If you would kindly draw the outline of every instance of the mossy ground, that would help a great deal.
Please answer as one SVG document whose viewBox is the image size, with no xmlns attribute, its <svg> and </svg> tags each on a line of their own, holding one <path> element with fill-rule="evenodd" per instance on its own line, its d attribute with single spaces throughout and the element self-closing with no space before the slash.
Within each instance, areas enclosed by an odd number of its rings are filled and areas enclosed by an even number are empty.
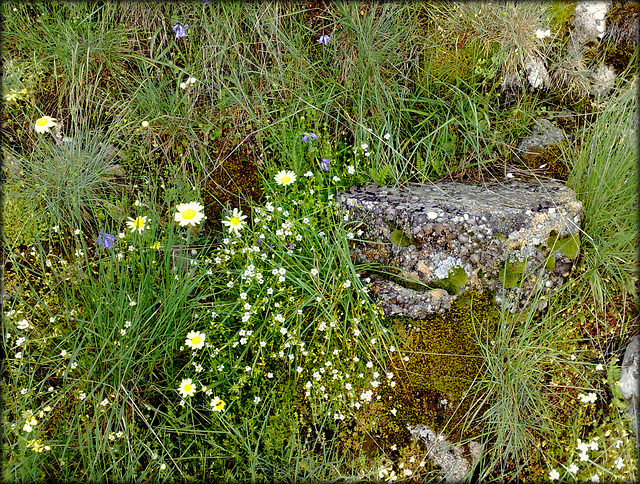
<svg viewBox="0 0 640 484">
<path fill-rule="evenodd" d="M 422 424 L 445 434 L 453 442 L 475 435 L 480 429 L 477 424 L 468 420 L 469 412 L 477 403 L 465 397 L 472 383 L 483 365 L 475 338 L 480 325 L 491 332 L 499 317 L 491 295 L 471 292 L 461 295 L 446 316 L 435 315 L 423 320 L 414 320 L 407 318 L 391 318 L 387 321 L 402 344 L 400 353 L 410 356 L 408 362 L 399 357 L 392 357 L 388 365 L 389 370 L 395 374 L 396 386 L 382 383 L 380 393 L 381 397 L 375 411 L 375 415 L 369 413 L 361 418 L 359 427 L 353 431 L 375 436 L 377 446 L 389 454 L 399 456 L 404 448 L 412 446 L 407 426 Z"/>
</svg>

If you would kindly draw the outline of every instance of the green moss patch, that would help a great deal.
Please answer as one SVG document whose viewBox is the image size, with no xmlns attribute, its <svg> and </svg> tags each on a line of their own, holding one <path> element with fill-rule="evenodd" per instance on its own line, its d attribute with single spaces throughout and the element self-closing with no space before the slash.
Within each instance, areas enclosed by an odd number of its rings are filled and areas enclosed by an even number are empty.
<svg viewBox="0 0 640 484">
<path fill-rule="evenodd" d="M 579 254 L 579 240 L 577 236 L 572 234 L 562 237 L 558 237 L 557 232 L 552 231 L 545 245 L 537 247 L 544 252 L 546 258 L 545 269 L 550 272 L 555 269 L 555 252 L 559 251 L 572 260 L 576 258 Z"/>
<path fill-rule="evenodd" d="M 396 229 L 390 234 L 389 238 L 392 244 L 397 245 L 403 247 L 408 247 L 411 243 L 409 238 L 403 231 Z"/>
<path fill-rule="evenodd" d="M 420 249 L 421 245 L 420 241 L 414 237 L 410 237 L 400 229 L 395 229 L 390 234 L 389 238 L 392 244 L 403 247 L 408 247 L 409 245 L 413 245 Z"/>
<path fill-rule="evenodd" d="M 512 262 L 506 261 L 500 269 L 499 272 L 499 278 L 504 288 L 512 288 L 518 286 L 522 281 L 527 264 L 527 259 L 524 260 Z"/>
<path fill-rule="evenodd" d="M 396 412 L 394 417 L 388 421 L 389 429 L 385 429 L 383 445 L 408 445 L 408 434 L 406 430 L 408 425 L 423 424 L 445 433 L 453 442 L 479 430 L 472 425 L 468 430 L 462 430 L 467 421 L 466 414 L 477 402 L 466 400 L 464 396 L 482 367 L 482 360 L 475 339 L 474 324 L 480 323 L 488 328 L 495 327 L 499 320 L 499 314 L 494 305 L 492 295 L 469 292 L 460 296 L 445 316 L 433 315 L 423 320 L 412 320 L 408 318 L 392 318 L 393 331 L 404 344 L 400 355 L 409 355 L 410 359 L 406 363 L 399 355 L 388 364 L 395 375 L 396 387 L 385 384 L 381 392 L 385 415 Z"/>
<path fill-rule="evenodd" d="M 468 281 L 468 275 L 462 266 L 457 266 L 450 269 L 447 277 L 429 284 L 433 288 L 438 288 L 446 290 L 451 295 L 457 295 L 461 287 L 463 287 Z"/>
<path fill-rule="evenodd" d="M 573 260 L 579 255 L 579 240 L 577 236 L 572 234 L 562 237 L 558 237 L 552 234 L 547 241 L 547 245 L 552 253 L 559 251 L 561 252 L 569 258 Z"/>
</svg>

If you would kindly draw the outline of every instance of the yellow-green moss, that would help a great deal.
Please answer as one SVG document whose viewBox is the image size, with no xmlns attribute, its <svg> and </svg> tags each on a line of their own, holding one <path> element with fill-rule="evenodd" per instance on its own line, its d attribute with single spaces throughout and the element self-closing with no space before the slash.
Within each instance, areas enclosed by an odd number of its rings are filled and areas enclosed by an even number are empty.
<svg viewBox="0 0 640 484">
<path fill-rule="evenodd" d="M 410 240 L 403 231 L 396 229 L 390 234 L 389 238 L 392 244 L 397 245 L 402 247 L 406 247 L 410 245 Z"/>
<path fill-rule="evenodd" d="M 538 247 L 545 254 L 546 260 L 545 266 L 546 270 L 550 272 L 555 269 L 555 252 L 559 251 L 572 260 L 578 256 L 580 248 L 579 244 L 579 240 L 577 236 L 572 234 L 562 237 L 558 237 L 557 232 L 553 231 L 552 232 L 546 243 L 546 245 Z"/>
<path fill-rule="evenodd" d="M 438 288 L 446 290 L 451 295 L 457 295 L 461 287 L 463 287 L 468 281 L 468 275 L 462 266 L 455 266 L 450 269 L 447 277 L 431 283 L 429 285 L 433 288 Z"/>
<path fill-rule="evenodd" d="M 575 259 L 579 253 L 579 241 L 577 236 L 572 234 L 563 237 L 559 237 L 555 234 L 552 234 L 547 241 L 547 245 L 550 249 L 551 252 L 559 251 L 571 259 Z"/>
<path fill-rule="evenodd" d="M 479 349 L 475 341 L 474 323 L 492 329 L 500 319 L 490 294 L 467 292 L 459 297 L 456 302 L 444 316 L 433 315 L 423 320 L 412 320 L 404 317 L 393 318 L 389 321 L 399 341 L 405 342 L 400 355 L 410 355 L 408 363 L 398 356 L 387 365 L 395 375 L 395 388 L 386 383 L 381 392 L 384 414 L 388 415 L 395 408 L 395 416 L 385 420 L 385 430 L 379 433 L 384 440 L 379 443 L 383 446 L 404 445 L 408 443 L 407 425 L 423 424 L 444 433 L 454 441 L 467 434 L 479 430 L 472 422 L 468 430 L 462 431 L 462 424 L 468 423 L 467 412 L 476 403 L 463 398 L 482 366 Z"/>
<path fill-rule="evenodd" d="M 527 264 L 527 260 L 511 262 L 506 261 L 500 269 L 499 272 L 499 279 L 504 288 L 512 288 L 517 286 L 521 283 Z"/>
<path fill-rule="evenodd" d="M 545 176 L 549 176 L 559 180 L 563 180 L 566 181 L 569 173 L 569 170 L 564 161 L 561 145 L 554 144 L 541 151 L 523 156 L 523 160 L 528 168 L 535 170 L 540 169 Z"/>
<path fill-rule="evenodd" d="M 566 32 L 578 2 L 570 2 L 554 1 L 549 4 L 548 8 L 548 12 L 550 15 L 550 25 L 555 31 Z"/>
</svg>

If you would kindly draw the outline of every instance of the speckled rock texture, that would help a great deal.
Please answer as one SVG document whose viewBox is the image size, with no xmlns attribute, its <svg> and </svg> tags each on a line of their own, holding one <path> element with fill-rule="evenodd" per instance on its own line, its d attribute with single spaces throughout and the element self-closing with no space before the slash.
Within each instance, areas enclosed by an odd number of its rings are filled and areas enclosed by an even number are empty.
<svg viewBox="0 0 640 484">
<path fill-rule="evenodd" d="M 387 316 L 400 315 L 416 318 L 426 313 L 446 310 L 459 293 L 469 289 L 494 291 L 498 302 L 503 300 L 514 310 L 525 307 L 535 290 L 552 291 L 565 281 L 579 250 L 579 231 L 583 210 L 573 191 L 557 181 L 529 183 L 514 181 L 510 183 L 478 186 L 452 182 L 439 182 L 428 185 L 393 189 L 378 186 L 354 187 L 347 193 L 339 193 L 338 200 L 346 219 L 358 223 L 361 235 L 352 241 L 351 254 L 355 262 L 380 264 L 395 276 L 375 276 L 372 293 Z"/>
<path fill-rule="evenodd" d="M 478 461 L 481 456 L 482 447 L 478 442 L 474 441 L 464 445 L 455 445 L 444 439 L 444 437 L 426 426 L 420 424 L 413 427 L 408 428 L 411 434 L 413 440 L 422 440 L 426 447 L 427 451 L 427 455 L 440 470 L 441 478 L 447 483 L 460 483 L 465 481 L 473 465 Z"/>
<path fill-rule="evenodd" d="M 522 140 L 517 149 L 524 159 L 532 158 L 537 154 L 541 153 L 547 148 L 553 145 L 562 143 L 566 136 L 563 130 L 555 126 L 547 119 L 542 118 L 536 121 L 531 134 Z"/>
</svg>

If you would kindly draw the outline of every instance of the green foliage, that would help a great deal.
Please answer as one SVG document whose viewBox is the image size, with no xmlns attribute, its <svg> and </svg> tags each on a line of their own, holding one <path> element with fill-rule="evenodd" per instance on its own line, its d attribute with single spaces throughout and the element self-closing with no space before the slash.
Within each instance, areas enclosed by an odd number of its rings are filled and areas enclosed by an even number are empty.
<svg viewBox="0 0 640 484">
<path fill-rule="evenodd" d="M 516 260 L 512 261 L 509 260 L 505 261 L 499 271 L 499 279 L 503 287 L 507 289 L 517 287 L 522 281 L 527 264 L 527 259 L 520 261 Z"/>
<path fill-rule="evenodd" d="M 406 247 L 410 245 L 410 239 L 406 236 L 402 230 L 396 229 L 390 234 L 389 239 L 393 245 L 397 245 L 402 247 Z"/>
<path fill-rule="evenodd" d="M 113 199 L 117 194 L 111 162 L 112 154 L 108 145 L 101 142 L 98 134 L 76 131 L 71 138 L 55 143 L 42 139 L 28 156 L 21 156 L 16 153 L 10 153 L 20 165 L 20 173 L 10 178 L 9 183 L 14 196 L 22 203 L 23 211 L 29 216 L 35 216 L 39 225 L 80 227 L 84 224 L 94 228 L 100 218 L 106 215 L 117 217 L 117 209 Z"/>
<path fill-rule="evenodd" d="M 509 111 L 498 106 L 501 77 L 518 70 L 529 53 L 551 58 L 566 32 L 541 42 L 534 30 L 556 25 L 543 4 L 401 4 L 200 2 L 168 4 L 90 2 L 78 3 L 4 3 L 5 75 L 3 206 L 3 348 L 6 359 L 3 384 L 4 478 L 10 481 L 57 480 L 369 480 L 409 476 L 426 481 L 437 474 L 420 442 L 408 442 L 407 424 L 429 423 L 453 437 L 481 438 L 489 451 L 481 469 L 484 477 L 540 477 L 577 459 L 576 436 L 607 442 L 607 450 L 593 456 L 608 478 L 634 479 L 633 446 L 627 445 L 628 424 L 617 415 L 619 400 L 607 393 L 592 362 L 571 364 L 568 353 L 603 361 L 633 324 L 624 297 L 634 292 L 636 229 L 632 220 L 636 147 L 630 129 L 635 111 L 634 86 L 621 80 L 610 103 L 594 108 L 591 100 L 525 91 Z M 348 241 L 360 235 L 335 206 L 337 193 L 358 184 L 402 185 L 474 170 L 480 175 L 499 173 L 544 101 L 547 110 L 593 113 L 574 125 L 576 144 L 566 148 L 563 166 L 586 208 L 581 248 L 557 236 L 546 245 L 576 260 L 575 278 L 566 285 L 572 313 L 496 315 L 489 296 L 460 296 L 450 315 L 425 321 L 381 320 L 381 311 L 369 297 L 365 268 L 351 261 Z M 193 201 L 204 204 L 207 224 L 181 229 L 173 222 L 177 204 Z M 440 282 L 454 295 L 468 280 L 459 266 Z M 58 120 L 50 133 L 34 133 L 34 121 L 45 114 Z M 247 216 L 236 234 L 226 224 L 234 207 Z M 273 175 L 283 169 L 295 171 L 296 183 L 278 186 Z M 132 234 L 126 219 L 148 216 L 146 230 Z M 599 392 L 597 403 L 574 405 L 581 392 Z M 414 239 L 393 229 L 392 243 L 418 245 Z M 549 12 L 566 25 L 569 10 L 553 4 Z M 517 266 L 500 273 L 514 285 L 521 275 Z M 99 230 L 112 235 L 114 247 L 100 247 Z M 181 397 L 179 387 L 190 378 L 194 395 Z M 174 24 L 189 25 L 186 37 L 175 39 Z M 203 335 L 205 344 L 194 348 L 191 332 Z M 316 41 L 323 33 L 332 36 L 327 46 Z M 225 402 L 222 409 L 211 407 L 215 397 Z M 582 349 L 606 348 L 602 355 Z M 586 466 L 578 478 L 590 479 Z"/>
<path fill-rule="evenodd" d="M 567 184 L 575 190 L 584 207 L 584 219 L 582 245 L 587 270 L 583 275 L 593 295 L 601 294 L 602 286 L 592 281 L 610 278 L 626 291 L 633 295 L 637 261 L 637 220 L 627 215 L 634 211 L 637 204 L 637 162 L 638 150 L 636 130 L 631 128 L 636 121 L 637 106 L 636 81 L 630 83 L 624 82 L 611 99 L 604 107 L 594 123 L 583 130 L 575 151 L 568 151 L 566 156 L 574 156 L 571 163 L 573 167 Z M 597 297 L 601 306 L 604 299 Z"/>
</svg>

